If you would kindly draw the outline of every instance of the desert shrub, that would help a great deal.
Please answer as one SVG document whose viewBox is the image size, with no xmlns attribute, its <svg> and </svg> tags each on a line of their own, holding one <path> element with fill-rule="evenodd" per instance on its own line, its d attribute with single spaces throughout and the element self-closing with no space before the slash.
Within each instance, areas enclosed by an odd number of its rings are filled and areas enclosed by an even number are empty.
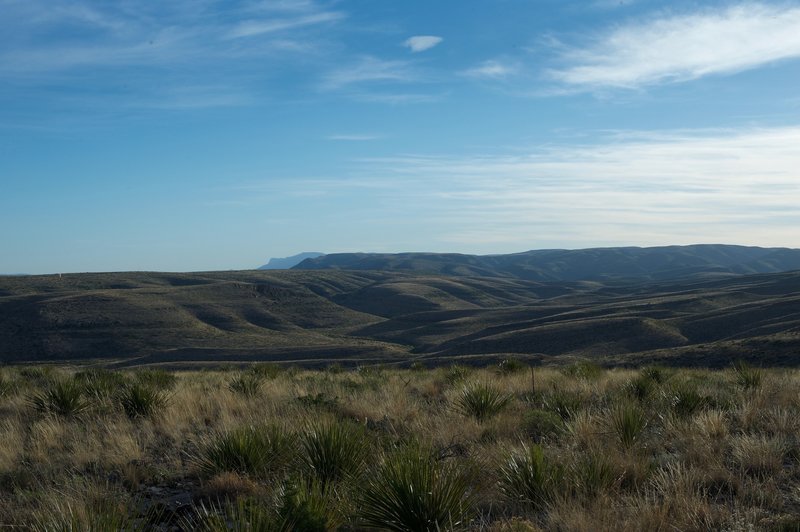
<svg viewBox="0 0 800 532">
<path fill-rule="evenodd" d="M 611 408 L 608 421 L 609 427 L 624 448 L 628 450 L 641 436 L 648 423 L 646 414 L 642 408 L 638 405 L 626 402 L 621 402 Z"/>
<path fill-rule="evenodd" d="M 127 378 L 121 373 L 104 369 L 89 369 L 75 374 L 74 379 L 83 386 L 85 391 L 88 396 L 98 399 L 106 399 L 111 397 L 127 384 Z"/>
<path fill-rule="evenodd" d="M 466 529 L 475 510 L 477 495 L 472 486 L 475 475 L 474 468 L 450 461 L 437 461 L 429 450 L 415 446 L 411 446 L 389 456 L 378 470 L 365 485 L 362 500 L 361 519 L 364 525 L 382 530 L 405 531 L 432 531 Z"/>
<path fill-rule="evenodd" d="M 253 372 L 238 374 L 230 381 L 228 387 L 233 392 L 246 397 L 255 397 L 260 392 L 263 382 L 263 377 Z"/>
<path fill-rule="evenodd" d="M 535 408 L 529 410 L 524 413 L 522 423 L 522 429 L 527 436 L 538 442 L 547 437 L 555 437 L 564 432 L 564 420 L 557 414 L 551 411 L 542 409 Z"/>
<path fill-rule="evenodd" d="M 445 370 L 444 378 L 447 383 L 451 384 L 456 384 L 463 381 L 468 377 L 472 370 L 472 369 L 466 366 L 461 365 L 457 364 L 453 364 Z"/>
<path fill-rule="evenodd" d="M 262 378 L 273 379 L 287 371 L 286 367 L 271 363 L 257 363 L 250 366 L 247 371 Z"/>
<path fill-rule="evenodd" d="M 683 383 L 670 387 L 672 388 L 666 392 L 669 405 L 672 413 L 679 418 L 686 418 L 690 417 L 699 411 L 707 407 L 711 404 L 710 398 L 699 393 L 697 389 L 685 383 Z"/>
<path fill-rule="evenodd" d="M 208 506 L 202 504 L 196 507 L 194 514 L 182 520 L 180 529 L 201 532 L 291 532 L 296 530 L 291 522 L 284 522 L 272 506 L 256 499 L 248 498 L 242 498 L 235 501 L 228 501 L 220 507 Z"/>
<path fill-rule="evenodd" d="M 645 401 L 652 396 L 653 393 L 657 386 L 658 382 L 643 375 L 639 376 L 630 380 L 623 387 L 623 392 L 626 396 L 641 402 Z"/>
<path fill-rule="evenodd" d="M 583 406 L 583 398 L 576 392 L 563 389 L 554 389 L 543 394 L 540 398 L 540 403 L 543 409 L 556 413 L 564 420 L 570 420 Z"/>
<path fill-rule="evenodd" d="M 427 369 L 424 363 L 420 361 L 413 361 L 409 366 L 409 370 L 416 372 L 423 372 Z"/>
<path fill-rule="evenodd" d="M 0 373 L 0 398 L 12 396 L 17 392 L 18 388 L 17 384 L 13 381 L 5 376 L 5 375 Z"/>
<path fill-rule="evenodd" d="M 278 426 L 247 426 L 230 431 L 218 434 L 205 444 L 194 460 L 202 473 L 208 476 L 227 471 L 248 475 L 264 477 L 271 473 L 277 473 L 287 468 L 294 458 L 296 439 Z"/>
<path fill-rule="evenodd" d="M 146 519 L 142 519 L 130 512 L 127 506 L 109 498 L 100 501 L 88 502 L 84 505 L 78 505 L 64 504 L 52 509 L 43 515 L 36 515 L 29 529 L 35 532 L 103 532 L 112 531 L 143 532 L 151 529 L 151 522 L 159 518 L 153 511 Z"/>
<path fill-rule="evenodd" d="M 123 387 L 118 396 L 119 403 L 125 413 L 129 418 L 146 417 L 155 415 L 165 408 L 169 400 L 167 393 L 163 390 L 138 382 L 135 382 Z"/>
<path fill-rule="evenodd" d="M 603 368 L 593 362 L 585 361 L 579 361 L 562 368 L 562 373 L 567 376 L 587 380 L 594 380 L 600 377 L 603 372 Z"/>
<path fill-rule="evenodd" d="M 733 364 L 736 384 L 746 390 L 756 389 L 761 386 L 763 378 L 763 372 L 761 369 L 752 367 L 744 361 L 740 360 Z"/>
<path fill-rule="evenodd" d="M 743 472 L 755 475 L 766 476 L 773 476 L 782 469 L 784 461 L 788 448 L 786 442 L 778 438 L 761 435 L 743 435 L 732 439 L 731 446 L 733 458 L 735 462 Z"/>
<path fill-rule="evenodd" d="M 319 393 L 300 396 L 297 398 L 297 402 L 308 408 L 318 408 L 332 412 L 337 412 L 339 405 L 339 401 L 338 397 L 331 397 L 324 393 L 320 392 Z"/>
<path fill-rule="evenodd" d="M 576 492 L 585 496 L 592 497 L 596 496 L 612 487 L 617 480 L 614 467 L 609 458 L 604 455 L 597 452 L 589 452 L 577 456 L 571 466 L 571 477 L 572 485 Z"/>
<path fill-rule="evenodd" d="M 168 390 L 173 388 L 177 381 L 176 375 L 165 370 L 157 369 L 136 370 L 133 375 L 136 382 L 149 387 L 162 390 Z"/>
<path fill-rule="evenodd" d="M 647 366 L 641 369 L 641 377 L 649 380 L 657 384 L 663 384 L 669 379 L 671 375 L 671 371 L 661 366 L 653 365 L 655 366 Z"/>
<path fill-rule="evenodd" d="M 538 444 L 529 446 L 523 446 L 522 450 L 512 454 L 501 467 L 499 473 L 499 484 L 501 492 L 509 499 L 539 507 L 553 498 L 563 478 L 563 469 L 560 465 L 553 463 L 546 458 L 543 450 Z"/>
<path fill-rule="evenodd" d="M 499 373 L 504 374 L 511 374 L 520 372 L 528 368 L 528 365 L 524 363 L 518 359 L 514 358 L 510 358 L 502 360 L 499 364 L 497 368 Z"/>
<path fill-rule="evenodd" d="M 50 366 L 34 366 L 30 367 L 25 367 L 18 371 L 22 380 L 35 387 L 43 387 L 49 385 L 52 381 L 57 379 L 56 371 Z"/>
<path fill-rule="evenodd" d="M 456 400 L 456 405 L 458 409 L 462 414 L 476 418 L 479 421 L 484 421 L 496 415 L 508 405 L 511 400 L 511 396 L 495 387 L 487 384 L 472 384 L 465 387 L 459 396 Z"/>
<path fill-rule="evenodd" d="M 345 370 L 343 366 L 339 363 L 331 363 L 333 364 L 329 364 L 324 368 L 327 373 L 335 375 L 336 374 L 340 374 L 344 372 Z"/>
<path fill-rule="evenodd" d="M 301 458 L 305 471 L 311 478 L 315 478 L 320 484 L 322 488 L 327 488 L 328 484 L 359 473 L 363 468 L 366 462 L 368 450 L 368 443 L 366 434 L 363 428 L 353 423 L 344 421 L 325 425 L 312 425 L 300 436 Z"/>
<path fill-rule="evenodd" d="M 337 506 L 336 493 L 330 486 L 324 487 L 318 482 L 295 481 L 283 487 L 277 512 L 281 523 L 291 524 L 293 530 L 308 532 L 325 532 L 331 530 L 339 530 L 344 520 Z"/>
<path fill-rule="evenodd" d="M 42 413 L 55 415 L 67 418 L 80 416 L 91 408 L 92 404 L 85 396 L 83 386 L 73 380 L 61 378 L 52 382 L 43 390 L 34 394 L 30 398 L 30 402 L 35 409 Z"/>
</svg>

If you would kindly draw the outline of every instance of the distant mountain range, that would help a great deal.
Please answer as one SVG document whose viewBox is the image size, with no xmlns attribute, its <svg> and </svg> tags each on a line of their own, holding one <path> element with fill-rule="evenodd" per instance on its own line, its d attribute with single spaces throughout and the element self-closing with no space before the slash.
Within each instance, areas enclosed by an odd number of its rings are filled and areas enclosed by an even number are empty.
<svg viewBox="0 0 800 532">
<path fill-rule="evenodd" d="M 443 275 L 496 277 L 544 282 L 551 281 L 657 281 L 693 277 L 719 277 L 738 275 L 781 272 L 800 269 L 800 249 L 751 247 L 731 245 L 691 245 L 687 246 L 597 248 L 576 250 L 536 250 L 506 255 L 472 255 L 445 253 L 402 253 L 390 254 L 368 253 L 342 253 L 323 255 L 303 260 L 292 269 L 313 270 L 321 269 L 399 271 Z"/>
<path fill-rule="evenodd" d="M 295 266 L 304 260 L 317 258 L 324 255 L 323 253 L 315 252 L 304 252 L 289 257 L 281 258 L 271 258 L 268 263 L 257 268 L 261 270 L 289 269 Z"/>
</svg>

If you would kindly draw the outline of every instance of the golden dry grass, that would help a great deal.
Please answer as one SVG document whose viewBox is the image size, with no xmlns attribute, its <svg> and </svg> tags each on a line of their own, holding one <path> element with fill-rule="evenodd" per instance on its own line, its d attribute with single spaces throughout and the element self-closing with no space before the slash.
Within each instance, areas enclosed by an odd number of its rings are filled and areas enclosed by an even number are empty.
<svg viewBox="0 0 800 532">
<path fill-rule="evenodd" d="M 321 522 L 358 530 L 363 486 L 397 450 L 412 444 L 428 451 L 432 460 L 481 470 L 471 481 L 470 507 L 462 528 L 485 530 L 618 530 L 793 529 L 800 506 L 800 371 L 767 369 L 758 389 L 737 386 L 734 371 L 673 370 L 663 382 L 654 382 L 646 397 L 632 397 L 629 383 L 645 374 L 638 370 L 567 370 L 549 367 L 508 372 L 492 368 L 455 370 L 445 367 L 420 371 L 373 368 L 352 371 L 292 370 L 266 375 L 256 396 L 238 394 L 228 386 L 239 371 L 182 372 L 168 393 L 169 403 L 151 416 L 128 418 L 112 396 L 94 399 L 92 409 L 74 418 L 39 413 L 28 399 L 55 377 L 74 378 L 68 367 L 44 376 L 19 367 L 5 370 L 5 379 L 15 382 L 14 392 L 0 398 L 0 525 L 45 531 L 72 521 L 78 528 L 92 526 L 101 515 L 117 526 L 127 518 L 190 529 L 198 509 L 214 513 L 222 501 L 257 500 L 274 520 L 288 512 L 293 516 L 323 512 Z M 225 471 L 206 477 L 196 459 L 216 437 L 242 427 L 273 426 L 286 435 L 299 437 L 311 428 L 337 423 L 360 425 L 369 453 L 365 469 L 336 481 L 332 487 L 320 486 L 298 454 L 265 474 Z M 562 473 L 547 504 L 531 505 L 510 498 L 499 488 L 501 467 L 516 451 L 540 444 L 548 463 Z M 506 408 L 483 420 L 464 414 L 458 406 L 460 394 L 469 383 L 488 383 L 512 397 Z M 619 406 L 625 404 L 644 415 L 634 439 L 620 440 Z M 561 429 L 540 433 L 534 442 L 525 421 L 532 410 Z"/>
</svg>

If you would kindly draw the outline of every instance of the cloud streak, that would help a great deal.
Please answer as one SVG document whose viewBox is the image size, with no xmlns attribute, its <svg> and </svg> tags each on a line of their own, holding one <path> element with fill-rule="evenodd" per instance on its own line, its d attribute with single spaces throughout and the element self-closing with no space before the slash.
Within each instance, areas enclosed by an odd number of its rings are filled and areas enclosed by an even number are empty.
<svg viewBox="0 0 800 532">
<path fill-rule="evenodd" d="M 607 137 L 597 144 L 547 146 L 529 150 L 526 154 L 458 157 L 446 156 L 409 156 L 361 160 L 348 179 L 275 182 L 269 184 L 286 194 L 297 187 L 313 189 L 331 198 L 360 198 L 351 216 L 373 216 L 375 227 L 396 227 L 413 222 L 426 229 L 420 240 L 439 249 L 461 249 L 490 253 L 549 246 L 644 245 L 721 242 L 800 247 L 800 236 L 795 228 L 800 224 L 800 150 L 800 127 L 749 130 L 621 133 Z"/>
<path fill-rule="evenodd" d="M 566 66 L 549 71 L 550 78 L 564 85 L 590 89 L 598 87 L 633 88 L 656 84 L 687 81 L 714 74 L 729 74 L 762 66 L 777 61 L 800 57 L 800 8 L 752 3 L 746 3 L 722 9 L 708 9 L 696 14 L 676 15 L 664 15 L 649 21 L 624 25 L 599 38 L 584 48 L 574 49 L 563 56 Z"/>
</svg>

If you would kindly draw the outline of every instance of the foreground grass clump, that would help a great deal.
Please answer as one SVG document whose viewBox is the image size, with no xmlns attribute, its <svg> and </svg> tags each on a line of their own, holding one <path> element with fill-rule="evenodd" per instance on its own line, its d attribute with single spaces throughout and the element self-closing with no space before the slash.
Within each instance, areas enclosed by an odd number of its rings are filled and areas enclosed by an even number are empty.
<svg viewBox="0 0 800 532">
<path fill-rule="evenodd" d="M 482 368 L 456 365 L 436 368 L 334 367 L 317 370 L 260 365 L 224 371 L 115 370 L 3 366 L 0 380 L 0 526 L 24 530 L 364 530 L 648 530 L 792 530 L 795 525 L 800 484 L 800 371 L 729 364 L 724 370 L 662 368 L 606 369 L 585 362 L 559 367 L 515 368 L 513 363 Z"/>
<path fill-rule="evenodd" d="M 511 396 L 494 386 L 486 384 L 472 384 L 464 387 L 457 401 L 458 409 L 465 415 L 474 417 L 479 421 L 484 421 L 494 416 L 504 409 L 511 400 Z"/>
<path fill-rule="evenodd" d="M 295 437 L 276 426 L 246 426 L 217 435 L 206 444 L 196 460 L 199 469 L 207 476 L 222 472 L 233 472 L 255 476 L 265 476 L 269 473 L 281 470 L 292 460 L 295 453 Z"/>
<path fill-rule="evenodd" d="M 416 446 L 411 446 L 387 457 L 375 476 L 368 484 L 363 498 L 362 523 L 368 526 L 386 530 L 403 531 L 429 531 L 467 529 L 474 512 L 478 497 L 475 491 L 475 470 L 452 462 L 438 461 L 429 450 Z"/>
<path fill-rule="evenodd" d="M 45 414 L 51 414 L 66 418 L 77 417 L 90 409 L 92 405 L 91 401 L 85 397 L 83 386 L 74 380 L 63 378 L 49 383 L 44 390 L 37 392 L 31 396 L 30 401 L 36 410 Z"/>
</svg>

